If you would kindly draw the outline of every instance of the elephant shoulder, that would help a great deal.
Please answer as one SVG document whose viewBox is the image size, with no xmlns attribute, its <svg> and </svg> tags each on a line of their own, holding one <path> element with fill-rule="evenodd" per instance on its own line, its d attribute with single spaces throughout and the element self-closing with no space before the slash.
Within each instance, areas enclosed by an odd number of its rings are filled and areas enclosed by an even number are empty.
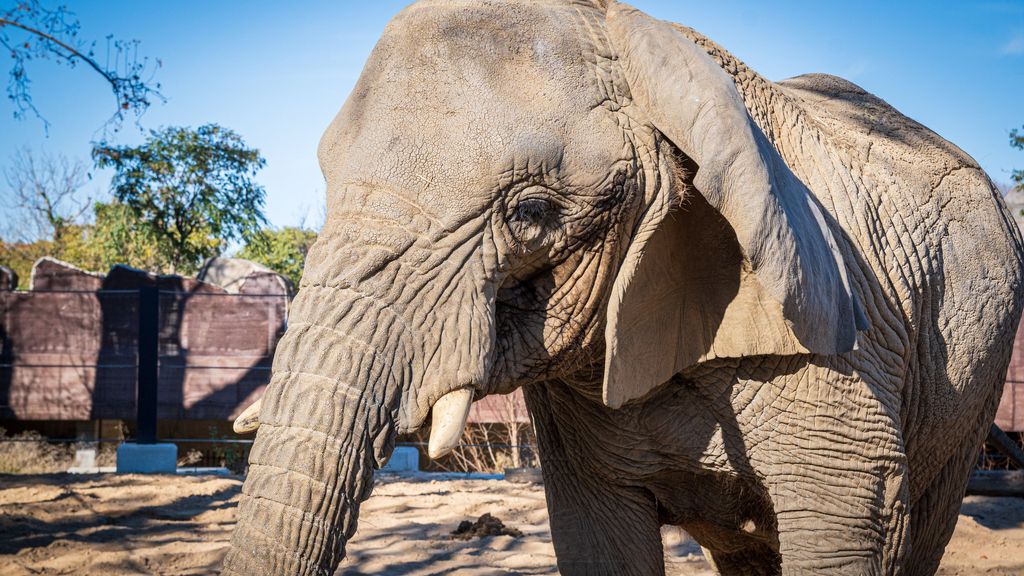
<svg viewBox="0 0 1024 576">
<path fill-rule="evenodd" d="M 714 42 L 690 28 L 676 25 L 676 29 L 699 46 L 732 78 L 752 118 L 794 172 L 828 206 L 847 204 L 850 199 L 832 198 L 832 194 L 849 195 L 856 189 L 866 194 L 864 198 L 886 198 L 888 210 L 898 212 L 903 220 L 919 221 L 918 227 L 930 229 L 938 240 L 951 221 L 971 221 L 975 227 L 1012 241 L 1007 260 L 1020 260 L 1019 232 L 1006 225 L 1006 211 L 998 191 L 976 161 L 960 148 L 851 81 L 828 74 L 807 74 L 776 82 L 764 78 Z M 838 216 L 844 228 L 857 226 L 849 219 Z"/>
<path fill-rule="evenodd" d="M 777 82 L 776 86 L 787 96 L 798 103 L 803 112 L 825 127 L 825 131 L 834 140 L 843 141 L 855 148 L 870 149 L 870 156 L 862 158 L 866 163 L 882 164 L 906 177 L 938 185 L 941 176 L 953 170 L 970 169 L 981 171 L 978 163 L 961 149 L 925 126 L 900 112 L 884 100 L 846 79 L 826 74 L 807 74 Z"/>
<path fill-rule="evenodd" d="M 868 101 L 885 103 L 855 83 L 840 77 L 828 74 L 810 73 L 797 76 L 776 82 L 782 88 L 803 92 L 803 99 L 813 99 L 816 93 L 820 99 L 842 98 L 861 102 Z"/>
<path fill-rule="evenodd" d="M 886 203 L 884 219 L 881 207 L 875 205 L 876 216 L 891 225 L 896 218 L 909 229 L 905 237 L 934 258 L 931 269 L 942 268 L 946 306 L 963 312 L 981 305 L 981 292 L 1002 302 L 1019 302 L 1024 278 L 1024 246 L 1000 193 L 976 161 L 957 146 L 850 81 L 826 74 L 808 74 L 779 82 L 775 85 L 811 122 L 795 123 L 805 129 L 809 123 L 821 129 L 820 139 L 827 155 L 838 159 L 850 182 L 875 202 Z M 953 303 L 957 294 L 976 301 Z M 908 264 L 907 276 L 915 265 Z M 983 289 L 980 284 L 993 284 Z"/>
</svg>

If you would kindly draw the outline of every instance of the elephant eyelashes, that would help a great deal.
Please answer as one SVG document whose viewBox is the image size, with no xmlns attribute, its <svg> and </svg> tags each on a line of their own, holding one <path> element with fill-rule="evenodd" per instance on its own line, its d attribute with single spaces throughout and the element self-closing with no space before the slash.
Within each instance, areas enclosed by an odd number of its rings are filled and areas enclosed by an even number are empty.
<svg viewBox="0 0 1024 576">
<path fill-rule="evenodd" d="M 533 197 L 519 201 L 515 206 L 509 218 L 510 227 L 516 239 L 527 249 L 534 250 L 541 246 L 547 232 L 554 224 L 557 216 L 556 210 L 550 201 L 542 198 Z"/>
<path fill-rule="evenodd" d="M 551 203 L 544 199 L 540 198 L 529 198 L 519 202 L 514 211 L 513 220 L 532 225 L 543 225 L 549 217 L 552 210 Z"/>
</svg>

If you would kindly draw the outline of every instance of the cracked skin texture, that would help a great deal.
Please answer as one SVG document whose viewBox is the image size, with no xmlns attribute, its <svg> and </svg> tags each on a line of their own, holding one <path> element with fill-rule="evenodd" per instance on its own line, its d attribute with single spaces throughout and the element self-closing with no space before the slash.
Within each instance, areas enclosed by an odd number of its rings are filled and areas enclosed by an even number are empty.
<svg viewBox="0 0 1024 576">
<path fill-rule="evenodd" d="M 536 425 L 558 568 L 565 574 L 662 574 L 664 570 L 659 525 L 680 524 L 698 540 L 722 574 L 933 574 L 954 527 L 970 467 L 995 412 L 1022 303 L 1022 242 L 993 184 L 967 154 L 848 81 L 817 74 L 771 83 L 692 29 L 650 19 L 625 5 L 547 0 L 522 2 L 419 1 L 390 23 L 351 96 L 320 142 L 320 161 L 328 186 L 328 220 L 307 263 L 286 336 L 279 345 L 225 574 L 330 574 L 341 561 L 376 466 L 388 458 L 396 433 L 420 428 L 437 398 L 464 386 L 484 395 L 523 387 Z"/>
</svg>

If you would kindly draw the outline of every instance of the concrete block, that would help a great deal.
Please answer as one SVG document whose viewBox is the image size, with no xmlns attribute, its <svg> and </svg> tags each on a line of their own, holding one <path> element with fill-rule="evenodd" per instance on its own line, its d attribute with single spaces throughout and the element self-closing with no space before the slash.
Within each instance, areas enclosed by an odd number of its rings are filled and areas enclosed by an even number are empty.
<svg viewBox="0 0 1024 576">
<path fill-rule="evenodd" d="M 400 446 L 395 448 L 390 459 L 381 471 L 384 472 L 413 472 L 419 470 L 419 452 L 415 447 L 407 446 Z"/>
<path fill-rule="evenodd" d="M 177 453 L 177 445 L 168 443 L 145 444 L 123 443 L 117 448 L 117 473 L 167 473 L 172 474 L 176 473 Z"/>
<path fill-rule="evenodd" d="M 76 449 L 73 467 L 76 468 L 85 469 L 96 468 L 97 447 L 93 446 Z"/>
</svg>

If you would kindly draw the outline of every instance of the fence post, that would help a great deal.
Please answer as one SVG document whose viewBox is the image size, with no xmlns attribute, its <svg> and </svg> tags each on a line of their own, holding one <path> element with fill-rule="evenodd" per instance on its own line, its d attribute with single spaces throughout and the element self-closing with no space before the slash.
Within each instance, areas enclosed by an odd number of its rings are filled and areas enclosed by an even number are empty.
<svg viewBox="0 0 1024 576">
<path fill-rule="evenodd" d="M 137 408 L 137 442 L 144 444 L 156 443 L 157 435 L 158 352 L 159 336 L 159 291 L 157 286 L 144 286 L 139 289 L 138 324 L 138 339 L 137 394 L 136 398 Z"/>
</svg>

